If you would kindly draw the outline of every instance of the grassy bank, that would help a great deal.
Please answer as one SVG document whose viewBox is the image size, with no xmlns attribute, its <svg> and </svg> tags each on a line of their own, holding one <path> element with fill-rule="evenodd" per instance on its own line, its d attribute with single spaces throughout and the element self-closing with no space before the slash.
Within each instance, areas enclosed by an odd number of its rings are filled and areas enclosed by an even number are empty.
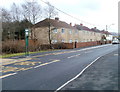
<svg viewBox="0 0 120 92">
<path fill-rule="evenodd" d="M 15 53 L 13 54 L 6 54 L 0 55 L 0 58 L 6 58 L 10 57 L 19 56 L 25 55 L 25 53 Z M 56 51 L 54 50 L 43 50 L 43 51 L 31 52 L 28 53 L 31 54 L 46 52 L 51 51 Z"/>
</svg>

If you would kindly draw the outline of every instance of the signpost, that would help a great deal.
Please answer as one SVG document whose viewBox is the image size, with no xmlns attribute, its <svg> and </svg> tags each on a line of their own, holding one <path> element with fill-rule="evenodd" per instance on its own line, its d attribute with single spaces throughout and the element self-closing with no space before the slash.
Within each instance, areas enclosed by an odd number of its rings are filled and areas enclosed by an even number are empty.
<svg viewBox="0 0 120 92">
<path fill-rule="evenodd" d="M 28 50 L 29 42 L 29 29 L 25 29 L 25 56 L 29 56 L 29 48 Z"/>
</svg>

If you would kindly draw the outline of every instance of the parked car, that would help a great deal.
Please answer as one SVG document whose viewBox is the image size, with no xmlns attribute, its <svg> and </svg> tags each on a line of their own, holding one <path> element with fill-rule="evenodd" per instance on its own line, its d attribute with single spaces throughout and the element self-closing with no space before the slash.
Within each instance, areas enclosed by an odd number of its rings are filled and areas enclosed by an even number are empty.
<svg viewBox="0 0 120 92">
<path fill-rule="evenodd" d="M 112 41 L 112 44 L 119 44 L 120 43 L 118 39 L 116 39 Z"/>
</svg>

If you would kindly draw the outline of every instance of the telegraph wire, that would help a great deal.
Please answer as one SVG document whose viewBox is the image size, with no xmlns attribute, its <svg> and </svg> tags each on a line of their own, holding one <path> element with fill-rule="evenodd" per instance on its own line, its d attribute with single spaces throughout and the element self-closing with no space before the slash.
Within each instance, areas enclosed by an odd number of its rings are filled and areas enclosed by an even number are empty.
<svg viewBox="0 0 120 92">
<path fill-rule="evenodd" d="M 66 15 L 67 15 L 72 18 L 77 20 L 78 21 L 82 22 L 80 23 L 84 23 L 94 26 L 105 26 L 103 25 L 98 25 L 87 22 L 80 19 L 65 12 L 50 4 L 47 4 L 49 3 L 42 0 L 41 1 L 49 6 L 53 7 L 60 12 L 61 12 Z"/>
</svg>

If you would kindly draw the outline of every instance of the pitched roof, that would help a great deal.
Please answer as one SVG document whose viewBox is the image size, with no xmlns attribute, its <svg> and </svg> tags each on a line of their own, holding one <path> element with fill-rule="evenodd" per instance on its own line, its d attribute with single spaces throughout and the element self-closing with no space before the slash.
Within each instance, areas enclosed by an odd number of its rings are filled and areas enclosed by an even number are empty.
<svg viewBox="0 0 120 92">
<path fill-rule="evenodd" d="M 85 26 L 81 25 L 75 25 L 75 27 L 79 30 L 81 30 L 92 31 L 91 29 Z"/>
<path fill-rule="evenodd" d="M 103 30 L 100 32 L 108 35 L 112 35 L 110 32 Z"/>
<path fill-rule="evenodd" d="M 49 19 L 48 18 L 44 19 L 44 20 L 37 23 L 32 27 L 36 27 L 34 28 L 43 27 L 48 27 L 49 25 L 50 22 L 50 25 L 55 27 L 58 28 L 63 28 L 76 29 L 76 28 L 72 26 L 69 24 L 68 24 L 65 22 L 53 19 Z"/>
<path fill-rule="evenodd" d="M 92 31 L 96 32 L 101 33 L 101 31 L 95 27 L 96 28 L 91 28 Z"/>
</svg>

